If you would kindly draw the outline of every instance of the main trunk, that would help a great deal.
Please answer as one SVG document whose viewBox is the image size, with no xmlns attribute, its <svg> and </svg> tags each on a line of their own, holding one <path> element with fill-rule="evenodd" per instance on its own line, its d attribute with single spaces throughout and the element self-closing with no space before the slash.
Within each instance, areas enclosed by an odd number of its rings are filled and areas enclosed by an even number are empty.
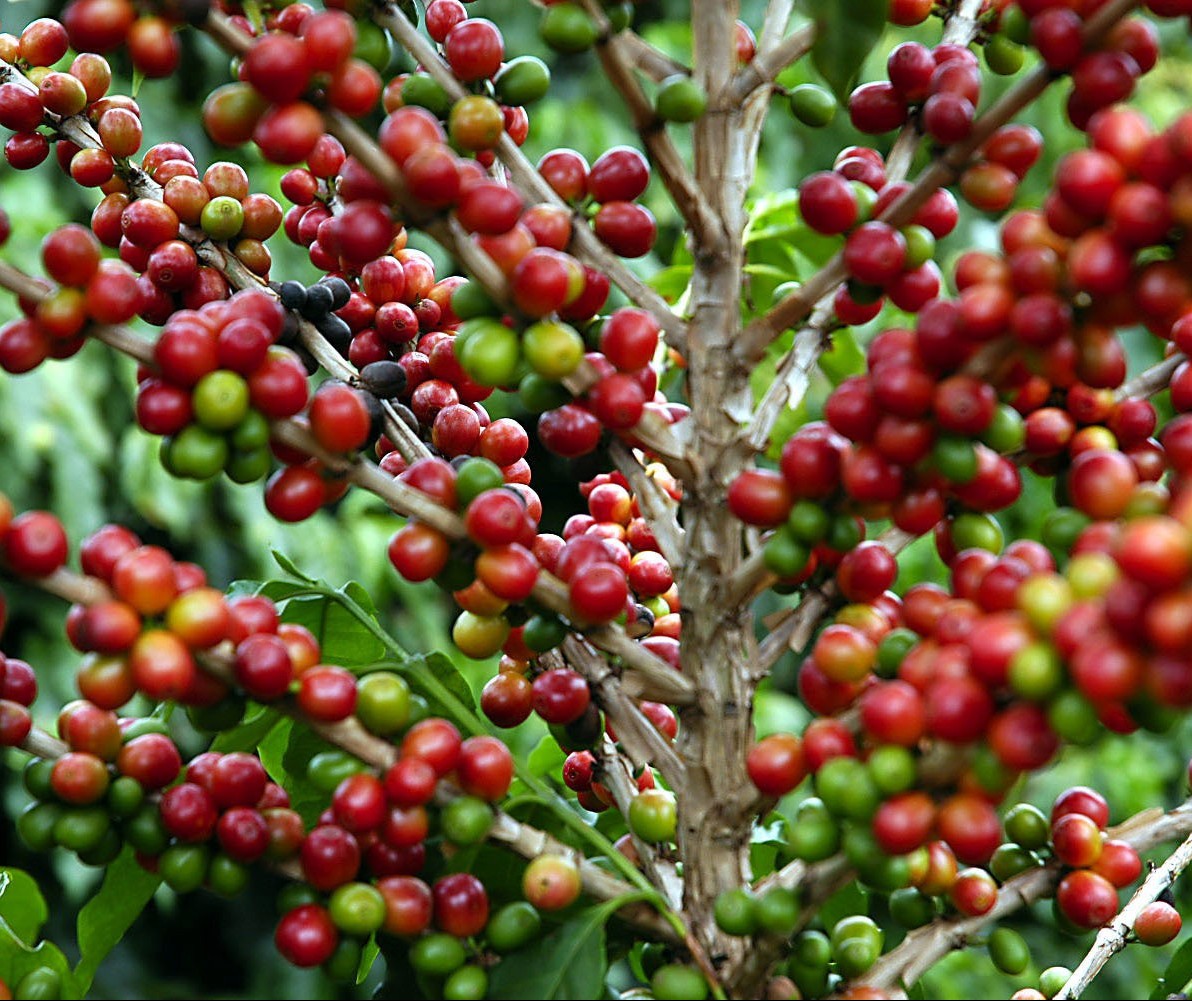
<svg viewBox="0 0 1192 1001">
<path fill-rule="evenodd" d="M 701 193 L 724 228 L 692 247 L 695 267 L 690 299 L 687 386 L 692 412 L 695 483 L 689 484 L 683 506 L 687 556 L 682 569 L 683 609 L 682 666 L 698 687 L 698 702 L 682 713 L 678 748 L 688 771 L 677 833 L 683 866 L 685 919 L 723 978 L 744 959 L 746 940 L 719 934 L 713 916 L 714 901 L 723 891 L 748 884 L 751 820 L 756 794 L 745 770 L 745 757 L 752 740 L 752 690 L 747 668 L 754 645 L 749 611 L 726 600 L 727 584 L 744 557 L 740 525 L 726 510 L 726 490 L 745 462 L 738 440 L 749 401 L 748 374 L 735 365 L 730 351 L 739 329 L 743 255 L 742 240 L 749 153 L 743 144 L 739 108 L 712 108 L 695 127 L 695 178 Z M 695 60 L 702 84 L 710 95 L 721 93 L 735 66 L 733 39 L 737 4 L 723 0 L 694 0 Z"/>
</svg>

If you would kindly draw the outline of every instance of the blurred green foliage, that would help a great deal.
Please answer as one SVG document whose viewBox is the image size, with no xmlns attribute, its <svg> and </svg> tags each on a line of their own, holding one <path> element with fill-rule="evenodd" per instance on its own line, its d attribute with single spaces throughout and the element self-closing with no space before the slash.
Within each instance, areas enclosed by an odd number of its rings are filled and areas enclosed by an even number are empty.
<svg viewBox="0 0 1192 1001">
<path fill-rule="evenodd" d="M 396 637 L 410 650 L 439 650 L 452 656 L 477 692 L 494 667 L 466 660 L 448 644 L 449 606 L 433 588 L 408 586 L 390 571 L 384 550 L 396 522 L 376 499 L 358 492 L 299 526 L 280 525 L 264 513 L 259 487 L 176 482 L 158 464 L 156 441 L 136 428 L 132 416 L 133 366 L 93 343 L 70 363 L 49 363 L 28 376 L 0 378 L 0 488 L 20 508 L 48 507 L 60 515 L 74 540 L 112 519 L 204 566 L 216 585 L 278 575 L 270 550 L 283 552 L 308 574 L 336 585 L 355 579 L 366 587 Z M 297 971 L 280 960 L 270 944 L 276 879 L 257 873 L 253 889 L 232 905 L 201 893 L 182 900 L 165 890 L 100 971 L 93 997 L 333 997 L 335 990 L 315 974 Z M 537 37 L 538 8 L 529 3 L 480 0 L 469 11 L 499 22 L 510 53 L 539 55 L 550 62 L 555 77 L 549 98 L 533 108 L 527 150 L 533 160 L 552 147 L 573 146 L 592 159 L 611 146 L 635 141 L 624 114 L 591 53 L 559 59 Z M 1045 807 L 1059 790 L 1075 782 L 1093 785 L 1108 795 L 1115 821 L 1148 806 L 1170 806 L 1183 796 L 1192 722 L 1167 735 L 1108 738 L 1093 750 L 1069 749 L 1055 767 L 1027 784 L 1022 797 Z M 201 165 L 225 157 L 245 164 L 256 189 L 277 195 L 281 169 L 265 164 L 250 150 L 220 151 L 203 135 L 198 114 L 203 94 L 228 78 L 228 63 L 207 40 L 187 31 L 183 69 L 172 80 L 146 81 L 138 88 L 148 144 L 169 139 L 185 142 Z M 13 220 L 13 235 L 0 256 L 36 272 L 40 238 L 63 221 L 87 221 L 94 200 L 52 168 L 18 174 L 0 160 L 0 202 Z M 797 123 L 778 98 L 764 132 L 755 196 L 782 213 L 800 176 L 829 167 L 840 148 L 861 141 L 841 110 L 828 127 L 814 131 Z M 1046 919 L 1014 922 L 1032 945 L 1034 964 L 1019 978 L 997 974 L 981 948 L 956 952 L 928 975 L 918 996 L 952 998 L 1007 996 L 1052 964 L 1074 965 L 1089 943 L 1060 935 Z M 59 602 L 13 589 L 6 647 L 36 664 L 44 684 L 37 715 L 44 724 L 72 693 L 75 655 L 63 641 Z M 25 802 L 12 769 L 5 769 L 0 857 L 37 873 L 52 907 L 47 936 L 71 951 L 73 913 L 95 884 L 98 874 L 62 859 L 31 858 L 14 839 L 10 817 Z M 1185 25 L 1165 24 L 1161 67 L 1142 81 L 1136 103 L 1158 123 L 1168 121 L 1192 100 Z M 1020 204 L 1038 205 L 1057 159 L 1081 141 L 1062 116 L 1062 88 L 1054 88 L 1020 119 L 1036 125 L 1047 138 L 1042 159 L 1020 191 Z M 644 199 L 659 220 L 661 237 L 654 255 L 630 265 L 676 295 L 682 288 L 685 249 L 676 213 L 655 181 Z M 1097 980 L 1087 997 L 1142 997 L 1180 941 L 1164 950 L 1129 949 Z M 635 26 L 647 39 L 679 59 L 690 59 L 689 6 L 680 0 L 648 0 L 636 6 Z M 793 654 L 780 663 L 757 705 L 758 730 L 800 729 L 806 713 L 792 693 L 798 660 Z M 579 504 L 574 466 L 535 453 L 535 485 L 548 505 L 547 523 L 556 528 Z M 1046 484 L 1032 479 L 1020 503 L 1000 517 L 1009 537 L 1037 537 L 1049 501 Z M 958 230 L 940 245 L 942 268 L 965 248 L 994 246 L 996 221 L 968 212 Z M 927 539 L 906 550 L 899 585 L 942 576 L 943 567 Z M 889 48 L 905 38 L 938 39 L 938 22 L 914 29 L 892 29 L 866 62 L 860 79 L 879 77 Z M 0 29 L 11 31 L 62 6 L 45 0 L 8 0 L 0 5 Z M 311 280 L 315 274 L 301 251 L 274 239 L 275 277 Z M 777 284 L 769 261 L 759 263 L 747 295 L 764 309 Z M 789 424 L 816 417 L 831 384 L 821 377 Z M 1157 357 L 1158 345 L 1142 333 L 1130 337 L 1132 369 Z M 779 78 L 786 88 L 820 80 L 810 66 L 800 62 Z M 906 320 L 892 308 L 855 334 L 861 345 L 877 330 Z M 742 17 L 759 27 L 764 0 L 744 0 Z M 516 740 L 526 754 L 542 731 L 526 723 Z M 130 92 L 129 68 L 116 60 L 116 91 Z M 689 153 L 689 129 L 672 129 L 679 149 Z M 451 262 L 441 250 L 423 242 L 446 274 Z M 2 297 L 0 323 L 14 315 L 15 304 Z M 993 79 L 986 101 L 1012 81 Z M 539 749 L 539 766 L 557 765 L 551 754 Z M 523 417 L 513 402 L 491 408 Z M 762 614 L 789 599 L 763 599 Z M 791 797 L 780 811 L 789 819 L 798 799 Z M 792 278 L 811 262 L 794 257 Z M 1192 903 L 1192 892 L 1179 889 L 1180 903 Z"/>
</svg>

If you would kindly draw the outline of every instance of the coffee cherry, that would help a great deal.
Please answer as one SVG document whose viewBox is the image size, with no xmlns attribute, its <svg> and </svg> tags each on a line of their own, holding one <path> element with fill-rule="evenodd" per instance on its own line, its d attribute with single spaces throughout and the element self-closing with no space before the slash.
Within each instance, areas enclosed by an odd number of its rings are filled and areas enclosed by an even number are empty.
<svg viewBox="0 0 1192 1001">
<path fill-rule="evenodd" d="M 751 748 L 746 760 L 746 766 L 751 780 L 765 796 L 782 796 L 796 788 L 806 774 L 801 741 L 796 735 L 779 733 L 764 738 Z"/>
<path fill-rule="evenodd" d="M 532 702 L 534 710 L 548 723 L 554 725 L 565 725 L 579 719 L 587 709 L 590 699 L 590 692 L 586 681 L 575 671 L 564 668 L 545 672 L 535 679 L 532 686 Z"/>
<path fill-rule="evenodd" d="M 530 861 L 523 875 L 522 891 L 529 903 L 539 911 L 554 911 L 567 907 L 577 899 L 581 890 L 580 870 L 571 859 L 556 855 L 541 855 Z"/>
<path fill-rule="evenodd" d="M 674 795 L 662 789 L 649 789 L 636 795 L 630 803 L 628 813 L 629 828 L 640 838 L 647 843 L 657 843 L 673 840 L 677 824 L 677 813 Z"/>
<path fill-rule="evenodd" d="M 1118 912 L 1118 892 L 1106 879 L 1087 869 L 1079 869 L 1067 874 L 1060 882 L 1056 890 L 1056 901 L 1061 913 L 1071 922 L 1081 928 L 1096 928 L 1105 924 Z"/>
<path fill-rule="evenodd" d="M 306 904 L 287 913 L 277 927 L 274 938 L 277 949 L 290 962 L 299 967 L 311 967 L 320 965 L 328 960 L 334 952 L 339 940 L 339 934 L 328 910 L 318 904 Z"/>
<path fill-rule="evenodd" d="M 1182 919 L 1178 911 L 1169 903 L 1162 901 L 1154 901 L 1146 906 L 1137 916 L 1134 923 L 1134 931 L 1140 941 L 1149 946 L 1162 946 L 1173 940 L 1180 932 L 1182 925 Z"/>
<path fill-rule="evenodd" d="M 844 249 L 845 266 L 853 277 L 867 284 L 880 286 L 893 279 L 903 269 L 906 262 L 906 242 L 901 233 L 884 223 L 870 222 L 859 227 L 849 236 Z"/>
</svg>

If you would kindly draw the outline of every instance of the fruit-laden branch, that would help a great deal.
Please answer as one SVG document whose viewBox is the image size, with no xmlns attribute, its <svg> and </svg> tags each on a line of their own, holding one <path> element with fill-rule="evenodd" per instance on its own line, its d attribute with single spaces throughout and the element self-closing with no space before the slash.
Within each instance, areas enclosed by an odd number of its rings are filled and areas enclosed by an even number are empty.
<svg viewBox="0 0 1192 1001">
<path fill-rule="evenodd" d="M 983 4 L 982 0 L 960 0 L 960 2 L 946 12 L 940 44 L 967 47 L 976 39 L 982 27 L 980 17 Z M 886 159 L 886 171 L 887 183 L 895 183 L 904 180 L 908 174 L 922 137 L 917 114 L 903 126 Z"/>
<path fill-rule="evenodd" d="M 541 570 L 532 595 L 555 612 L 564 615 L 598 647 L 621 658 L 627 672 L 622 681 L 628 694 L 681 705 L 690 703 L 694 696 L 692 683 L 659 658 L 628 637 L 618 625 L 589 626 L 571 611 L 567 585 L 549 573 Z M 272 422 L 271 433 L 274 438 L 315 458 L 333 472 L 379 497 L 397 514 L 417 518 L 451 538 L 463 538 L 466 534 L 462 519 L 421 492 L 405 485 L 364 459 L 331 453 L 319 445 L 309 430 L 297 421 L 286 419 Z M 153 365 L 153 346 L 126 328 L 96 325 L 88 329 L 99 340 L 144 364 Z M 0 261 L 0 285 L 37 302 L 53 289 Z"/>
<path fill-rule="evenodd" d="M 596 898 L 610 900 L 635 894 L 638 889 L 585 858 L 582 853 L 540 830 L 515 819 L 495 808 L 493 824 L 488 837 L 527 859 L 532 859 L 544 854 L 559 855 L 570 859 L 578 866 L 585 891 Z M 293 697 L 288 696 L 270 706 L 307 725 L 325 741 L 345 751 L 382 773 L 397 760 L 398 752 L 392 743 L 368 732 L 354 716 L 337 723 L 323 723 L 309 719 L 297 706 Z M 20 578 L 25 583 L 37 586 L 67 601 L 88 604 L 111 599 L 112 595 L 101 580 L 61 569 L 49 577 L 40 579 Z M 674 924 L 648 904 L 631 903 L 617 911 L 619 917 L 656 937 L 673 942 L 682 941 Z M 205 671 L 226 683 L 235 684 L 231 643 L 225 640 L 218 648 L 196 654 L 196 661 Z M 66 752 L 67 746 L 39 728 L 33 728 L 20 747 L 37 757 L 56 758 Z M 435 790 L 435 802 L 444 806 L 463 793 L 447 780 L 440 780 Z"/>
<path fill-rule="evenodd" d="M 870 987 L 889 988 L 901 985 L 908 987 L 945 954 L 963 947 L 986 926 L 1045 896 L 1053 890 L 1063 872 L 1060 864 L 1054 861 L 1045 866 L 1029 870 L 1009 880 L 1001 886 L 996 903 L 990 911 L 981 916 L 942 918 L 909 933 L 899 945 L 880 959 L 858 982 Z M 1192 831 L 1192 801 L 1188 801 L 1168 813 L 1155 809 L 1145 810 L 1106 832 L 1106 837 L 1126 841 L 1139 853 L 1176 838 L 1186 838 Z"/>
<path fill-rule="evenodd" d="M 278 294 L 245 265 L 225 243 L 214 241 L 192 227 L 181 226 L 179 235 L 195 249 L 196 253 L 204 262 L 220 271 L 235 289 L 254 288 L 276 299 Z M 331 375 L 356 384 L 358 373 L 326 340 L 312 323 L 296 315 L 300 335 L 305 346 Z M 425 446 L 399 416 L 389 402 L 382 402 L 385 433 L 409 463 L 429 453 Z M 46 123 L 80 148 L 104 148 L 101 139 L 82 114 L 61 118 L 45 112 Z M 159 201 L 163 199 L 163 188 L 141 169 L 129 163 L 119 163 L 116 169 L 134 196 Z M 0 78 L 34 89 L 32 83 L 13 65 L 0 61 Z M 225 22 L 226 30 L 241 35 L 230 22 Z"/>
<path fill-rule="evenodd" d="M 661 552 L 673 569 L 681 569 L 684 537 L 684 532 L 677 519 L 678 505 L 657 482 L 648 469 L 644 468 L 636 453 L 619 440 L 613 440 L 609 446 L 609 454 L 619 471 L 624 475 L 637 499 L 643 517 L 651 528 Z"/>
<path fill-rule="evenodd" d="M 634 75 L 633 61 L 619 33 L 614 33 L 601 5 L 593 0 L 582 0 L 583 7 L 598 29 L 597 52 L 607 78 L 623 99 L 629 110 L 633 124 L 675 206 L 686 223 L 695 242 L 702 247 L 709 247 L 726 238 L 723 228 L 681 156 Z"/>
<path fill-rule="evenodd" d="M 563 641 L 561 652 L 568 664 L 585 678 L 592 690 L 595 699 L 608 715 L 614 726 L 618 741 L 623 744 L 629 757 L 637 767 L 654 765 L 675 793 L 681 795 L 686 781 L 685 767 L 666 738 L 624 691 L 615 673 L 607 662 L 578 637 L 568 636 Z"/>
<path fill-rule="evenodd" d="M 638 792 L 636 782 L 625 760 L 618 752 L 614 742 L 604 734 L 594 749 L 594 756 L 597 762 L 599 781 L 611 794 L 616 807 L 624 816 L 628 816 L 630 804 Z M 639 861 L 640 867 L 654 886 L 658 888 L 673 909 L 681 908 L 682 882 L 673 861 L 662 858 L 655 847 L 645 842 L 630 828 L 628 834 Z"/>
<path fill-rule="evenodd" d="M 400 172 L 392 161 L 368 135 L 351 119 L 336 110 L 327 110 L 322 112 L 325 129 L 342 143 L 347 151 L 363 164 L 385 188 L 394 206 L 399 209 L 404 220 L 412 222 L 439 242 L 459 260 L 484 288 L 493 301 L 503 308 L 514 311 L 507 280 L 493 260 L 457 227 L 453 228 L 449 221 L 428 210 L 411 197 Z M 253 39 L 222 13 L 211 9 L 203 26 L 204 30 L 231 55 L 242 57 L 252 48 Z"/>
<path fill-rule="evenodd" d="M 716 102 L 717 106 L 732 107 L 739 105 L 759 88 L 769 86 L 782 71 L 806 55 L 814 44 L 816 33 L 815 25 L 810 23 L 801 26 L 785 37 L 773 48 L 760 47 L 756 56 L 736 73 L 720 99 Z"/>
<path fill-rule="evenodd" d="M 791 348 L 779 363 L 775 378 L 767 390 L 749 427 L 748 444 L 756 451 L 764 450 L 778 417 L 786 406 L 798 406 L 810 384 L 810 374 L 821 353 L 830 346 L 830 332 L 836 324 L 833 285 L 819 300 L 810 312 L 810 319 L 796 334 Z M 959 5 L 946 14 L 941 44 L 969 45 L 980 31 L 979 14 L 982 0 L 961 0 Z M 922 137 L 915 118 L 905 124 L 895 142 L 887 159 L 886 174 L 888 184 L 902 181 L 906 177 Z"/>
<path fill-rule="evenodd" d="M 508 282 L 489 255 L 473 241 L 454 218 L 431 217 L 409 197 L 403 178 L 391 160 L 355 122 L 336 110 L 322 112 L 328 131 L 340 140 L 344 148 L 376 176 L 404 214 L 455 255 L 498 305 L 514 316 L 518 312 L 511 302 Z M 685 344 L 685 327 L 654 291 L 639 280 L 595 237 L 585 219 L 580 218 L 572 228 L 572 250 L 609 276 L 635 302 L 652 313 L 675 348 Z M 468 95 L 432 45 L 402 15 L 387 8 L 374 14 L 375 21 L 392 31 L 454 100 Z M 649 410 L 629 432 L 669 464 L 677 477 L 689 473 L 679 436 L 662 415 Z M 522 190 L 545 202 L 567 207 L 504 132 L 496 150 Z M 204 28 L 231 53 L 244 54 L 253 40 L 222 14 L 212 10 Z M 595 367 L 585 360 L 577 371 L 563 381 L 567 389 L 577 396 L 585 392 L 599 379 Z"/>
<path fill-rule="evenodd" d="M 895 227 L 905 225 L 936 189 L 954 180 L 993 133 L 1034 100 L 1057 78 L 1046 65 L 1041 64 L 1023 77 L 975 120 L 969 137 L 946 148 L 920 173 L 911 186 L 880 215 L 878 219 Z M 747 326 L 736 343 L 736 355 L 744 363 L 754 363 L 776 337 L 808 315 L 817 303 L 847 277 L 842 254 L 838 252 L 814 275 L 796 291 L 779 301 L 770 311 Z M 1138 5 L 1138 0 L 1110 0 L 1084 24 L 1082 34 L 1085 48 L 1091 47 L 1118 21 Z"/>
<path fill-rule="evenodd" d="M 355 386 L 361 385 L 358 371 L 322 334 L 313 323 L 296 314 L 299 338 L 303 346 L 329 375 Z M 431 454 L 430 450 L 399 414 L 389 399 L 382 399 L 383 431 L 408 464 Z M 223 257 L 218 266 L 233 286 L 239 289 L 255 289 L 277 299 L 277 294 L 232 253 L 219 251 Z"/>
<path fill-rule="evenodd" d="M 637 276 L 596 237 L 583 217 L 576 217 L 569 248 L 578 258 L 601 271 L 635 303 L 652 314 L 664 332 L 668 343 L 677 350 L 683 351 L 686 340 L 686 324 L 669 306 L 661 296 Z M 388 3 L 377 5 L 372 15 L 377 24 L 387 29 L 414 58 L 417 63 L 439 83 L 454 101 L 468 95 L 434 47 L 401 12 Z M 508 135 L 502 134 L 496 148 L 497 155 L 506 166 L 514 183 L 526 194 L 541 202 L 572 209 L 563 202 Z"/>
<path fill-rule="evenodd" d="M 760 898 L 773 889 L 779 888 L 799 891 L 801 908 L 797 924 L 791 935 L 806 928 L 818 914 L 820 904 L 854 878 L 854 874 L 840 854 L 811 865 L 801 860 L 794 860 L 757 883 L 753 888 L 754 896 Z M 738 990 L 754 986 L 766 976 L 775 962 L 789 949 L 789 937 L 765 936 L 755 940 L 743 964 L 733 977 L 733 984 Z"/>
<path fill-rule="evenodd" d="M 1172 377 L 1179 366 L 1188 360 L 1183 353 L 1177 352 L 1157 363 L 1121 385 L 1115 392 L 1115 400 L 1138 399 L 1150 398 L 1168 387 Z"/>
<path fill-rule="evenodd" d="M 753 666 L 755 678 L 764 677 L 778 657 L 788 649 L 799 651 L 805 647 L 822 620 L 839 597 L 839 590 L 833 578 L 803 593 L 798 606 L 780 613 L 768 622 L 772 626 L 766 638 L 759 646 L 757 660 Z M 876 537 L 893 556 L 905 549 L 916 537 L 895 527 L 890 527 Z M 772 583 L 776 579 L 766 571 L 764 565 L 751 559 L 741 566 L 743 571 L 752 563 L 754 575 L 759 578 L 753 585 L 754 591 L 768 580 Z"/>
<path fill-rule="evenodd" d="M 1098 931 L 1094 944 L 1063 986 L 1053 997 L 1058 1001 L 1080 997 L 1084 991 L 1113 955 L 1125 948 L 1139 914 L 1165 892 L 1192 861 L 1192 836 L 1190 836 L 1158 867 L 1152 871 L 1127 904 L 1109 924 Z"/>
</svg>

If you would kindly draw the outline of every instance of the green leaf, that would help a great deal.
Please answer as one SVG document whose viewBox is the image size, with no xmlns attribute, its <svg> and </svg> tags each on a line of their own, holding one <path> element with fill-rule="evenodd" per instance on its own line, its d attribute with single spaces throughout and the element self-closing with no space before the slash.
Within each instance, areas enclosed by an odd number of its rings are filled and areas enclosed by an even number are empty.
<svg viewBox="0 0 1192 1001">
<path fill-rule="evenodd" d="M 381 952 L 376 940 L 376 935 L 372 934 L 364 945 L 361 952 L 361 956 L 356 976 L 356 985 L 362 984 L 368 976 Z"/>
<path fill-rule="evenodd" d="M 448 657 L 438 651 L 427 655 L 414 655 L 401 669 L 406 675 L 409 682 L 436 708 L 449 716 L 458 716 L 458 710 L 451 700 L 465 707 L 469 713 L 475 713 L 476 705 L 472 690 L 464 677 Z"/>
<path fill-rule="evenodd" d="M 667 301 L 672 304 L 680 298 L 687 288 L 694 273 L 692 265 L 677 265 L 661 269 L 647 280 L 647 284 L 653 288 Z"/>
<path fill-rule="evenodd" d="M 530 754 L 527 760 L 528 767 L 533 774 L 540 776 L 553 776 L 558 774 L 567 756 L 553 737 L 548 734 L 542 737 Z"/>
<path fill-rule="evenodd" d="M 284 621 L 303 625 L 310 630 L 319 641 L 324 662 L 345 667 L 349 670 L 369 666 L 386 657 L 385 646 L 361 624 L 333 593 L 312 595 L 308 593 L 285 600 L 280 610 Z"/>
<path fill-rule="evenodd" d="M 1187 939 L 1173 955 L 1166 970 L 1149 997 L 1153 1000 L 1165 998 L 1169 994 L 1179 992 L 1192 978 L 1192 939 Z"/>
<path fill-rule="evenodd" d="M 812 64 L 842 104 L 846 102 L 866 58 L 880 39 L 887 21 L 890 0 L 807 0 L 807 11 L 816 24 L 816 38 L 811 51 Z"/>
<path fill-rule="evenodd" d="M 337 591 L 338 593 L 353 601 L 358 605 L 370 616 L 375 619 L 377 615 L 377 610 L 371 596 L 364 586 L 356 581 L 350 581 Z"/>
<path fill-rule="evenodd" d="M 0 871 L 0 918 L 17 938 L 30 943 L 36 940 L 48 916 L 48 908 L 37 883 L 29 874 L 18 868 L 3 867 Z"/>
<path fill-rule="evenodd" d="M 84 994 L 89 990 L 98 966 L 121 939 L 149 902 L 160 883 L 159 877 L 143 869 L 135 860 L 131 848 L 125 847 L 121 854 L 106 870 L 100 889 L 79 912 L 77 923 L 77 937 L 81 958 L 73 973 L 79 993 Z"/>
<path fill-rule="evenodd" d="M 771 813 L 766 819 L 764 824 L 755 827 L 751 834 L 750 857 L 752 875 L 755 880 L 776 869 L 779 854 L 787 845 L 786 829 L 787 820 L 779 814 Z"/>
<path fill-rule="evenodd" d="M 585 910 L 530 946 L 508 956 L 493 970 L 488 997 L 495 1000 L 533 998 L 545 1001 L 583 1001 L 604 996 L 604 981 L 608 966 L 604 926 L 615 911 L 637 895 L 619 898 Z"/>
<path fill-rule="evenodd" d="M 843 887 L 826 900 L 819 911 L 819 916 L 825 928 L 831 929 L 842 918 L 851 914 L 868 914 L 868 893 L 855 881 Z"/>
<path fill-rule="evenodd" d="M 308 727 L 283 718 L 259 744 L 260 758 L 271 778 L 286 789 L 290 796 L 292 808 L 298 811 L 308 825 L 315 821 L 326 805 L 327 795 L 307 777 L 307 768 L 313 756 L 331 747 Z"/>
<path fill-rule="evenodd" d="M 314 584 L 317 582 L 305 574 L 300 570 L 287 555 L 274 548 L 270 547 L 270 552 L 274 560 L 283 571 L 301 582 L 308 584 Z"/>
<path fill-rule="evenodd" d="M 276 710 L 261 706 L 258 711 L 230 730 L 221 732 L 212 743 L 211 750 L 223 753 L 253 750 L 262 742 L 282 718 Z"/>
</svg>

